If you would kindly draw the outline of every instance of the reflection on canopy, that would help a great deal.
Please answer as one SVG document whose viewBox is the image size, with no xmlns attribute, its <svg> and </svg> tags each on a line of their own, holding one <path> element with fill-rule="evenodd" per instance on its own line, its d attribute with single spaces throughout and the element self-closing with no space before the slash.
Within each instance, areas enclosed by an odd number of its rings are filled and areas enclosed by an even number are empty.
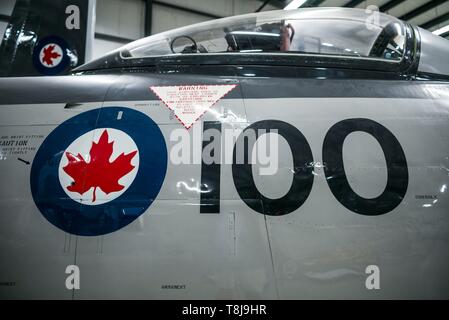
<svg viewBox="0 0 449 320">
<path fill-rule="evenodd" d="M 124 58 L 136 58 L 162 56 L 177 54 L 201 54 L 237 52 L 242 53 L 282 53 L 324 55 L 380 59 L 390 61 L 400 61 L 404 54 L 406 40 L 404 23 L 393 17 L 379 13 L 369 14 L 363 10 L 353 9 L 330 8 L 324 9 L 305 9 L 289 11 L 276 11 L 226 18 L 207 22 L 166 32 L 130 43 L 119 50 Z"/>
</svg>

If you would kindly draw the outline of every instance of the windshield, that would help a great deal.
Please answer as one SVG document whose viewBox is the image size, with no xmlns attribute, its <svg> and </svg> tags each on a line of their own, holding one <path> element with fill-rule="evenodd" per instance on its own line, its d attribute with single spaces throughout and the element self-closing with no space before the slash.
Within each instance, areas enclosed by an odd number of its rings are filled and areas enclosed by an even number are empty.
<svg viewBox="0 0 449 320">
<path fill-rule="evenodd" d="M 133 42 L 119 49 L 123 58 L 139 58 L 175 55 L 243 53 L 269 53 L 323 55 L 380 59 L 390 61 L 402 61 L 406 41 L 404 24 L 396 18 L 376 12 L 364 12 L 366 10 L 334 8 L 304 9 L 289 11 L 274 11 L 221 19 L 207 22 L 162 33 Z"/>
</svg>

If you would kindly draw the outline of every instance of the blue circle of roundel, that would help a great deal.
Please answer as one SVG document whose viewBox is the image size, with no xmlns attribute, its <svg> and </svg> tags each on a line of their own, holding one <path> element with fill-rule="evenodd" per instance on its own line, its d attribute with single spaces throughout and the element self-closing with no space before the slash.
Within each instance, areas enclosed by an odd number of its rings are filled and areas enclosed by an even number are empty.
<svg viewBox="0 0 449 320">
<path fill-rule="evenodd" d="M 50 36 L 42 39 L 38 42 L 33 51 L 32 60 L 33 60 L 33 64 L 38 71 L 40 73 L 44 75 L 56 75 L 61 73 L 69 66 L 70 62 L 70 57 L 68 56 L 68 52 L 69 48 L 66 42 L 62 38 L 55 36 Z M 63 52 L 63 56 L 61 62 L 56 66 L 52 68 L 45 67 L 40 59 L 40 55 L 41 49 L 50 43 L 54 43 L 60 46 Z"/>
<path fill-rule="evenodd" d="M 165 177 L 167 166 L 167 151 L 164 138 L 157 124 L 145 114 L 128 108 L 120 107 L 108 107 L 84 112 L 64 122 L 52 131 L 44 141 L 37 152 L 32 165 L 30 182 L 33 199 L 39 210 L 48 221 L 57 227 L 68 233 L 85 236 L 97 236 L 113 232 L 122 228 L 132 222 L 147 210 L 157 196 L 160 190 Z M 58 171 L 61 158 L 69 145 L 77 138 L 96 128 L 111 128 L 123 131 L 133 139 L 139 150 L 139 165 L 136 177 L 127 190 L 117 198 L 109 202 L 98 205 L 84 205 L 71 199 L 64 191 L 59 180 Z"/>
</svg>

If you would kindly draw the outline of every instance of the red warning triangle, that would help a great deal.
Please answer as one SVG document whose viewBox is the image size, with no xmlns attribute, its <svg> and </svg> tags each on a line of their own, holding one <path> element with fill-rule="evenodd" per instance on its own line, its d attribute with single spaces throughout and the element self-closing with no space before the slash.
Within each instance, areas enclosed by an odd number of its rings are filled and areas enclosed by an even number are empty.
<svg viewBox="0 0 449 320">
<path fill-rule="evenodd" d="M 196 85 L 174 86 L 152 86 L 150 88 L 169 109 L 173 111 L 178 120 L 188 129 L 208 110 L 227 94 L 237 86 L 235 83 L 231 85 Z"/>
</svg>

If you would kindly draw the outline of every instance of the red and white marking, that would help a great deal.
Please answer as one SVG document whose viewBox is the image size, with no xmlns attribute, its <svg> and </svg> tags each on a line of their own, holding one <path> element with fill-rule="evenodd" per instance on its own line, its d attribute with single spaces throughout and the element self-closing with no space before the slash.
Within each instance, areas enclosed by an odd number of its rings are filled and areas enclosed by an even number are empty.
<svg viewBox="0 0 449 320">
<path fill-rule="evenodd" d="M 174 86 L 152 86 L 150 88 L 164 103 L 169 109 L 173 111 L 178 120 L 188 129 L 215 104 L 238 85 L 234 84 L 232 85 L 196 85 Z"/>
<path fill-rule="evenodd" d="M 48 68 L 53 68 L 59 65 L 61 62 L 63 58 L 63 53 L 64 55 L 62 48 L 58 45 L 54 43 L 49 43 L 42 48 L 40 52 L 40 61 L 42 65 Z"/>
<path fill-rule="evenodd" d="M 82 135 L 72 142 L 64 152 L 59 164 L 58 173 L 61 186 L 67 195 L 73 200 L 86 205 L 100 205 L 112 201 L 124 193 L 130 186 L 136 177 L 139 167 L 139 152 L 137 152 L 131 161 L 131 165 L 135 167 L 127 174 L 118 180 L 118 183 L 124 187 L 121 191 L 106 193 L 99 187 L 95 190 L 96 193 L 94 202 L 94 187 L 81 194 L 69 191 L 68 187 L 73 183 L 74 179 L 65 172 L 63 168 L 67 166 L 69 161 L 66 155 L 68 152 L 76 156 L 80 154 L 87 163 L 91 162 L 90 153 L 93 143 L 98 143 L 102 134 L 107 130 L 109 142 L 113 142 L 113 151 L 108 162 L 114 162 L 122 153 L 127 154 L 139 149 L 131 137 L 123 131 L 111 128 L 100 128 L 88 132 Z"/>
</svg>

